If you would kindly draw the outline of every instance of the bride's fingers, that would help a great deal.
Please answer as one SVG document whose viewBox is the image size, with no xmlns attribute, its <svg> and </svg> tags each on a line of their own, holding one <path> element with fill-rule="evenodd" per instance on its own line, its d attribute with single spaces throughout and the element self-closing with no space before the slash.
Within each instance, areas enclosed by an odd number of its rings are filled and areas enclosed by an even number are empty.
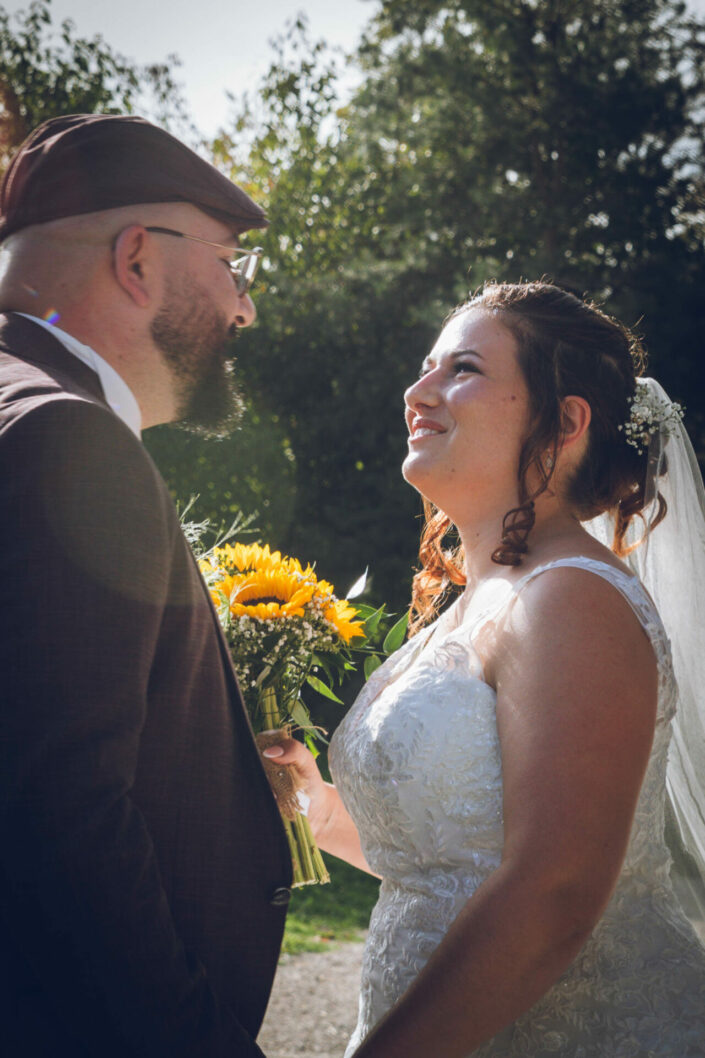
<svg viewBox="0 0 705 1058">
<path fill-rule="evenodd" d="M 303 744 L 294 739 L 283 739 L 282 741 L 270 746 L 262 751 L 264 758 L 283 764 L 295 764 L 303 770 L 308 770 L 316 767 L 311 753 Z"/>
</svg>

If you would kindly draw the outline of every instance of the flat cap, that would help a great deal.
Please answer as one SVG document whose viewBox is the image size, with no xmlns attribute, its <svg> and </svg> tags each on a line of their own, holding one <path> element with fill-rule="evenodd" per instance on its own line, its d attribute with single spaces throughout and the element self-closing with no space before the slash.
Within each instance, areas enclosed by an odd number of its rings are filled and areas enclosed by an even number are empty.
<svg viewBox="0 0 705 1058">
<path fill-rule="evenodd" d="M 264 211 L 240 188 L 168 132 L 137 116 L 94 114 L 77 114 L 50 119 L 34 130 L 17 151 L 5 175 L 0 192 L 0 240 L 25 227 L 75 215 L 146 203 L 187 202 L 230 226 L 235 233 L 268 226 Z"/>
</svg>

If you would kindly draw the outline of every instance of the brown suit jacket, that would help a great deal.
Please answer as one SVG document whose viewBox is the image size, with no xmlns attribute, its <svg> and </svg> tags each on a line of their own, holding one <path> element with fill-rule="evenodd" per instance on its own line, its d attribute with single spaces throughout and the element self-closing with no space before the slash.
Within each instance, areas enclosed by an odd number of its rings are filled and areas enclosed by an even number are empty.
<svg viewBox="0 0 705 1058">
<path fill-rule="evenodd" d="M 98 378 L 37 324 L 12 314 L 0 318 L 0 1052 L 14 1058 L 102 1058 L 261 1055 L 253 1040 L 261 1024 L 279 951 L 291 874 L 286 840 L 254 744 L 221 631 L 164 483 L 141 444 L 105 404 Z"/>
</svg>

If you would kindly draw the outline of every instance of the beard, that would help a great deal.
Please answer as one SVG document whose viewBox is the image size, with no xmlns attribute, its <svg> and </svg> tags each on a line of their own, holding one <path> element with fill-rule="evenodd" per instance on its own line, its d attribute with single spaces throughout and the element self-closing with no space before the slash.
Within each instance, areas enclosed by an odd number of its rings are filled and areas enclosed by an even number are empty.
<svg viewBox="0 0 705 1058">
<path fill-rule="evenodd" d="M 171 373 L 175 385 L 177 409 L 175 419 L 185 429 L 203 437 L 221 439 L 227 436 L 240 422 L 243 410 L 243 401 L 234 377 L 233 346 L 240 332 L 235 324 L 229 325 L 226 317 L 213 303 L 206 290 L 193 285 L 168 283 L 162 304 L 151 323 L 151 335 Z"/>
</svg>

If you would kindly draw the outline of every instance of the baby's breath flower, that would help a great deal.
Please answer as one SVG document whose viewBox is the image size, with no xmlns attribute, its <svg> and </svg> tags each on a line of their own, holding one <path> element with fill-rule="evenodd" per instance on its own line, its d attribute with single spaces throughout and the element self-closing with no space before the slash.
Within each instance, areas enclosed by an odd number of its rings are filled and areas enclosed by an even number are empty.
<svg viewBox="0 0 705 1058">
<path fill-rule="evenodd" d="M 297 700 L 316 652 L 334 655 L 345 649 L 354 637 L 364 637 L 363 622 L 356 620 L 357 612 L 346 601 L 337 599 L 332 584 L 317 577 L 313 569 L 266 546 L 235 543 L 213 548 L 199 563 L 224 628 L 235 667 L 243 687 L 247 705 L 254 717 L 263 685 L 252 678 L 252 674 L 270 668 L 263 686 L 276 686 L 279 698 Z"/>
<path fill-rule="evenodd" d="M 681 404 L 660 398 L 637 380 L 636 394 L 630 405 L 630 414 L 627 422 L 618 426 L 619 430 L 624 432 L 626 443 L 635 448 L 641 454 L 647 448 L 653 435 L 662 430 L 668 437 L 683 419 L 684 411 Z"/>
<path fill-rule="evenodd" d="M 317 690 L 336 698 L 326 681 L 336 676 L 340 679 L 350 664 L 349 644 L 355 637 L 365 638 L 364 622 L 357 619 L 357 611 L 344 600 L 337 599 L 332 585 L 317 578 L 314 569 L 265 546 L 224 543 L 199 556 L 199 566 L 219 616 L 255 732 L 261 733 L 293 723 L 302 728 L 308 741 L 322 733 L 311 718 L 300 694 L 306 680 Z M 306 818 L 296 805 L 291 815 L 281 808 L 292 854 L 295 885 L 329 879 Z M 322 654 L 328 659 L 314 678 L 315 663 Z M 200 531 L 190 535 L 190 542 L 197 546 Z"/>
</svg>

